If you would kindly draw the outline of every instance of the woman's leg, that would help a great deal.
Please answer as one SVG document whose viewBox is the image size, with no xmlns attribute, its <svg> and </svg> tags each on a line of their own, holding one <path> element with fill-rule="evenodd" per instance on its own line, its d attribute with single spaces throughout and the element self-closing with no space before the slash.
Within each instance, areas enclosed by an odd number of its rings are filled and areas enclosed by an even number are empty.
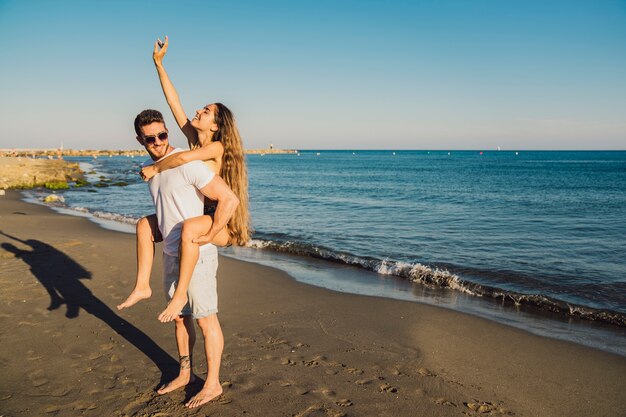
<svg viewBox="0 0 626 417">
<path fill-rule="evenodd" d="M 162 240 L 158 227 L 157 216 L 153 214 L 139 220 L 136 229 L 137 253 L 137 268 L 136 283 L 134 289 L 125 301 L 121 304 L 117 306 L 118 310 L 132 306 L 139 301 L 150 297 L 152 293 L 150 286 L 150 278 L 154 256 L 154 243 Z"/>
<path fill-rule="evenodd" d="M 191 242 L 193 239 L 206 234 L 211 228 L 213 221 L 211 217 L 207 215 L 197 217 L 188 219 L 184 222 L 181 234 L 179 279 L 174 294 L 167 307 L 157 318 L 162 322 L 167 322 L 172 320 L 179 315 L 188 300 L 187 291 L 196 265 L 199 257 L 199 244 Z M 220 246 L 228 244 L 229 239 L 228 232 L 225 227 L 219 232 L 211 243 Z"/>
</svg>

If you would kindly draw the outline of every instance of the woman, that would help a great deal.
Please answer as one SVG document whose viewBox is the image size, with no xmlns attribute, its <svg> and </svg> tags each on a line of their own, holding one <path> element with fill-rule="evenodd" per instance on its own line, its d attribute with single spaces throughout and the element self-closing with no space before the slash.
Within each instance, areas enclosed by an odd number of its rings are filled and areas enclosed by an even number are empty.
<svg viewBox="0 0 626 417">
<path fill-rule="evenodd" d="M 226 227 L 214 235 L 207 235 L 213 222 L 211 201 L 205 201 L 205 215 L 185 221 L 181 235 L 179 284 L 172 299 L 165 310 L 159 316 L 159 320 L 163 322 L 170 321 L 177 317 L 187 301 L 187 286 L 180 283 L 189 283 L 199 255 L 199 244 L 212 243 L 219 246 L 234 245 L 245 245 L 250 239 L 251 231 L 249 223 L 246 167 L 242 142 L 232 112 L 221 103 L 210 104 L 197 111 L 195 116 L 190 122 L 183 109 L 176 91 L 165 70 L 162 62 L 168 47 L 168 37 L 165 37 L 165 43 L 155 42 L 153 58 L 164 95 L 178 125 L 187 138 L 190 149 L 173 155 L 142 169 L 141 174 L 142 178 L 147 181 L 159 172 L 176 167 L 194 160 L 205 161 L 214 172 L 222 177 L 239 199 L 239 205 Z M 142 218 L 137 224 L 137 274 L 135 288 L 129 296 L 117 309 L 123 309 L 151 296 L 152 292 L 149 283 L 154 253 L 154 242 L 162 241 L 155 214 Z"/>
</svg>

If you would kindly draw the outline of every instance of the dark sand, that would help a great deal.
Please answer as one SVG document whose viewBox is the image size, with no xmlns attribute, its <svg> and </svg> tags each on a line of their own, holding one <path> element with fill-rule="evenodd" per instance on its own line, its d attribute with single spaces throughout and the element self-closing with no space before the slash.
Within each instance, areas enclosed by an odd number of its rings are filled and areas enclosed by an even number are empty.
<svg viewBox="0 0 626 417">
<path fill-rule="evenodd" d="M 114 308 L 131 291 L 135 267 L 134 236 L 105 230 L 86 219 L 58 214 L 46 207 L 20 202 L 18 192 L 10 191 L 0 198 L 0 283 L 2 290 L 0 313 L 1 342 L 0 415 L 5 416 L 339 416 L 501 416 L 626 416 L 626 358 L 569 343 L 540 337 L 475 317 L 421 304 L 339 293 L 298 283 L 279 270 L 221 257 L 219 271 L 220 318 L 226 339 L 221 377 L 225 390 L 221 398 L 195 410 L 186 410 L 182 403 L 201 388 L 198 384 L 161 397 L 153 391 L 161 379 L 170 377 L 178 370 L 172 324 L 160 324 L 156 318 L 162 307 L 160 255 L 153 273 L 153 298 L 121 313 Z M 195 348 L 195 371 L 202 379 L 206 370 L 200 341 Z"/>
</svg>

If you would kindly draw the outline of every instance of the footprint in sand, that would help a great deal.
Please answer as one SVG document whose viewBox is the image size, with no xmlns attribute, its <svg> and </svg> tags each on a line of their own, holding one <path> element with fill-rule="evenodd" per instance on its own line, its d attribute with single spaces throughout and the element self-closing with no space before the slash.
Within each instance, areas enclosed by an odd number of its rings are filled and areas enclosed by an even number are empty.
<svg viewBox="0 0 626 417">
<path fill-rule="evenodd" d="M 233 400 L 228 397 L 225 396 L 225 395 L 221 395 L 216 399 L 212 400 L 213 403 L 216 403 L 222 405 L 230 404 L 232 401 Z"/>
<path fill-rule="evenodd" d="M 349 407 L 353 405 L 353 403 L 351 400 L 347 399 L 342 399 L 338 401 L 336 401 L 336 404 L 342 407 Z"/>
<path fill-rule="evenodd" d="M 283 365 L 287 365 L 292 366 L 296 365 L 296 362 L 295 362 L 288 358 L 284 358 L 281 360 L 281 364 Z"/>
<path fill-rule="evenodd" d="M 266 343 L 272 346 L 276 346 L 285 345 L 289 343 L 287 340 L 281 338 L 277 338 L 269 337 Z"/>
<path fill-rule="evenodd" d="M 494 404 L 490 402 L 483 402 L 476 400 L 473 402 L 465 402 L 463 403 L 466 407 L 475 412 L 483 414 L 489 413 L 493 414 L 494 413 L 498 413 L 503 414 L 512 415 L 513 413 L 504 408 Z"/>
<path fill-rule="evenodd" d="M 116 386 L 116 381 L 113 379 L 108 379 L 108 380 L 104 382 L 103 387 L 104 389 L 109 390 L 114 389 Z"/>
<path fill-rule="evenodd" d="M 451 406 L 456 407 L 456 404 L 453 403 L 441 397 L 442 398 L 437 398 L 433 400 L 436 404 L 440 405 Z"/>
<path fill-rule="evenodd" d="M 117 377 L 125 371 L 125 367 L 120 365 L 116 365 L 110 364 L 112 365 L 100 366 L 95 366 L 94 371 L 104 374 L 104 379 L 112 379 Z"/>
<path fill-rule="evenodd" d="M 74 410 L 92 410 L 97 408 L 96 404 L 92 402 L 84 401 L 80 400 L 70 404 L 71 407 L 72 405 Z"/>
<path fill-rule="evenodd" d="M 303 361 L 304 365 L 310 367 L 316 367 L 320 364 L 318 360 L 313 359 L 308 361 Z"/>
<path fill-rule="evenodd" d="M 385 383 L 379 386 L 379 391 L 384 392 L 396 393 L 398 390 L 397 388 L 387 383 Z"/>
<path fill-rule="evenodd" d="M 347 372 L 351 374 L 360 375 L 364 373 L 364 371 L 360 369 L 356 368 L 347 368 L 346 371 Z"/>
<path fill-rule="evenodd" d="M 35 387 L 39 387 L 44 385 L 48 383 L 49 382 L 46 377 L 45 379 L 45 374 L 43 370 L 39 369 L 32 372 L 28 375 L 32 385 Z"/>
<path fill-rule="evenodd" d="M 43 356 L 38 356 L 33 350 L 29 350 L 26 354 L 26 360 L 31 361 L 35 361 L 43 358 Z M 0 361 L 0 365 L 4 366 L 8 365 L 9 361 L 1 357 Z"/>
<path fill-rule="evenodd" d="M 305 410 L 295 415 L 294 417 L 346 417 L 346 413 L 339 411 L 325 408 L 324 405 L 311 405 Z"/>
<path fill-rule="evenodd" d="M 52 405 L 48 406 L 43 410 L 47 413 L 56 413 L 61 410 L 61 407 L 55 405 Z"/>
<path fill-rule="evenodd" d="M 295 415 L 295 417 L 315 417 L 328 416 L 328 415 L 323 405 L 311 405 L 305 410 Z"/>
<path fill-rule="evenodd" d="M 432 377 L 436 376 L 436 374 L 425 368 L 420 368 L 416 371 L 422 376 L 428 377 Z"/>
<path fill-rule="evenodd" d="M 323 389 L 320 392 L 327 397 L 335 397 L 336 395 L 335 391 L 331 389 L 327 388 Z"/>
<path fill-rule="evenodd" d="M 63 387 L 52 391 L 50 394 L 50 396 L 57 397 L 64 397 L 66 396 L 73 391 L 73 388 L 71 387 Z"/>
</svg>

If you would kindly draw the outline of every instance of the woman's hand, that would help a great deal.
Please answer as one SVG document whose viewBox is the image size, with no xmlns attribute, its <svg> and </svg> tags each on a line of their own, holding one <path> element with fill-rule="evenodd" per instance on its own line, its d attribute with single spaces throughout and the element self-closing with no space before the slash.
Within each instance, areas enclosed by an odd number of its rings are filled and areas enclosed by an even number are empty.
<svg viewBox="0 0 626 417">
<path fill-rule="evenodd" d="M 166 53 L 168 46 L 168 36 L 165 36 L 165 41 L 164 43 L 159 39 L 155 41 L 153 53 L 153 59 L 156 65 L 157 64 L 161 64 L 164 57 Z"/>
<path fill-rule="evenodd" d="M 143 167 L 140 172 L 140 175 L 143 180 L 146 181 L 150 180 L 153 177 L 158 173 L 158 169 L 153 165 L 148 165 L 150 166 Z"/>
</svg>

